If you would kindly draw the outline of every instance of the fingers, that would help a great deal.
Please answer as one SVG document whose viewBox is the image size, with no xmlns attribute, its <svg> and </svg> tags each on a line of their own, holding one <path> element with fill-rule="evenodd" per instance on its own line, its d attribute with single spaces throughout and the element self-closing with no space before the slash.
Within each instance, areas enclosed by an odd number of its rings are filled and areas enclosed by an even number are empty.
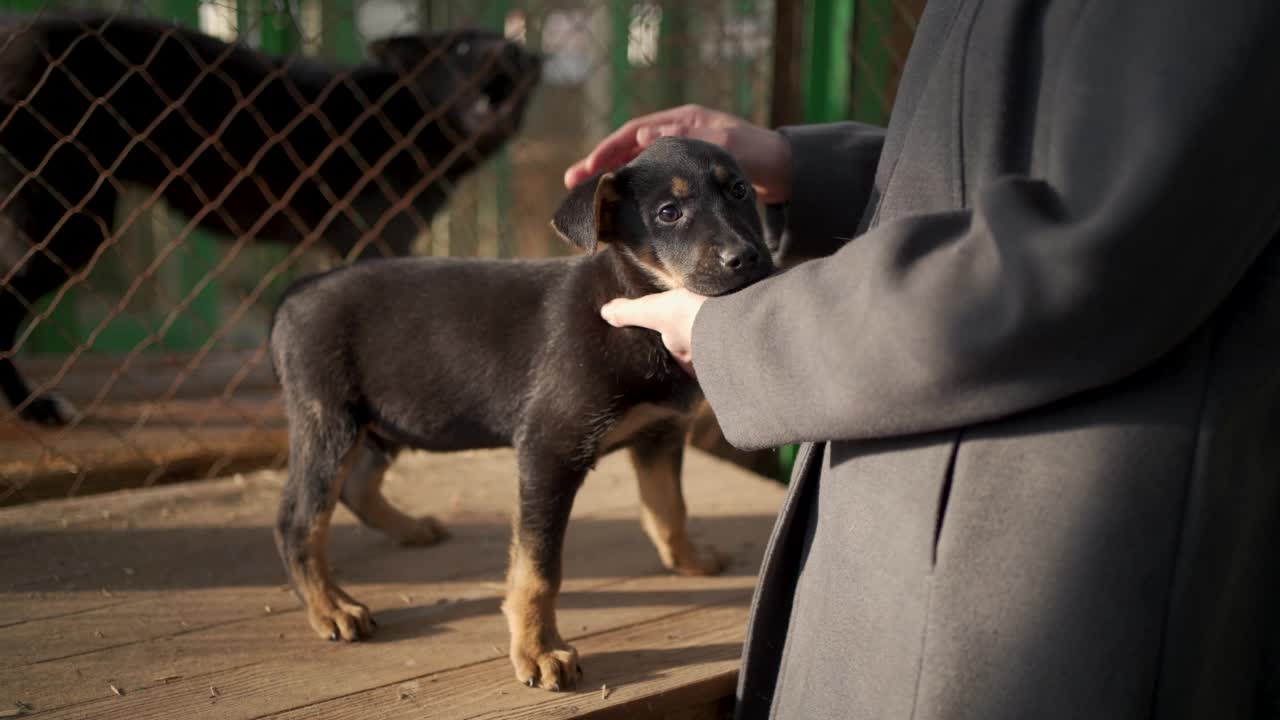
<svg viewBox="0 0 1280 720">
<path fill-rule="evenodd" d="M 635 157 L 642 150 L 635 140 L 635 134 L 633 130 L 629 136 L 605 140 L 585 158 L 572 165 L 564 174 L 565 187 L 571 188 L 582 182 L 597 172 L 621 166 Z"/>
<path fill-rule="evenodd" d="M 636 133 L 637 145 L 641 148 L 647 147 L 660 137 L 686 137 L 704 141 L 718 145 L 727 149 L 730 139 L 730 130 L 726 128 L 698 126 L 681 123 L 669 123 L 671 124 L 645 126 L 638 129 Z"/>
<path fill-rule="evenodd" d="M 647 320 L 650 314 L 645 311 L 646 304 L 641 303 L 639 311 L 637 311 L 635 301 L 627 299 L 616 299 L 604 305 L 601 309 L 601 315 L 604 320 L 614 327 L 625 327 L 639 324 L 643 325 L 643 320 Z"/>
<path fill-rule="evenodd" d="M 638 142 L 637 135 L 640 130 L 652 126 L 677 125 L 696 125 L 701 117 L 711 113 L 698 105 L 684 105 L 638 117 L 627 122 L 601 140 L 587 156 L 572 165 L 564 174 L 564 181 L 567 188 L 573 187 L 597 172 L 619 166 L 633 159 L 647 143 Z"/>
<path fill-rule="evenodd" d="M 692 124 L 681 117 L 677 122 L 654 123 L 650 120 L 631 129 L 630 123 L 620 128 L 621 135 L 614 133 L 601 142 L 588 156 L 571 166 L 565 173 L 564 180 L 566 187 L 573 187 L 597 172 L 617 167 L 628 162 L 660 137 L 687 137 L 708 142 L 728 148 L 732 137 L 731 129 Z"/>
<path fill-rule="evenodd" d="M 675 360 L 678 366 L 691 377 L 697 379 L 697 374 L 692 363 L 692 358 L 691 353 L 674 354 L 673 352 L 672 356 Z"/>
<path fill-rule="evenodd" d="M 609 302 L 602 307 L 601 315 L 604 320 L 615 327 L 624 327 L 635 326 L 647 328 L 661 333 L 666 332 L 674 319 L 670 301 L 670 293 L 664 292 L 633 299 L 621 298 Z"/>
<path fill-rule="evenodd" d="M 710 113 L 706 109 L 696 105 L 685 105 L 652 113 L 629 120 L 608 136 L 597 146 L 597 150 L 591 154 L 595 155 L 602 147 L 618 142 L 631 142 L 640 130 L 645 127 L 677 124 L 686 125 L 698 124 L 699 118 Z"/>
<path fill-rule="evenodd" d="M 790 197 L 791 175 L 791 151 L 789 142 L 778 132 L 747 125 L 728 126 L 700 124 L 682 118 L 674 122 L 640 125 L 625 136 L 607 138 L 587 157 L 577 162 L 566 171 L 564 178 L 567 187 L 573 187 L 597 172 L 617 167 L 631 160 L 660 137 L 687 137 L 719 145 L 736 158 L 762 200 L 771 203 L 785 202 Z"/>
<path fill-rule="evenodd" d="M 640 147 L 636 140 L 637 130 L 649 123 L 657 122 L 662 123 L 668 122 L 680 109 L 678 108 L 630 120 L 608 135 L 584 158 L 575 163 L 566 171 L 564 179 L 567 188 L 572 188 L 590 176 L 604 169 L 618 166 L 627 162 L 640 152 Z"/>
<path fill-rule="evenodd" d="M 705 298 L 685 290 L 674 290 L 654 294 L 635 299 L 622 298 L 611 301 L 603 306 L 600 312 L 603 319 L 615 327 L 637 326 L 649 329 L 659 333 L 666 348 L 679 365 L 691 376 L 695 376 L 692 363 L 692 324 Z"/>
<path fill-rule="evenodd" d="M 644 327 L 664 334 L 685 329 L 685 325 L 692 325 L 692 319 L 706 298 L 684 289 L 678 289 L 651 294 L 634 299 L 618 298 L 605 304 L 600 311 L 602 318 L 615 327 L 635 326 Z"/>
</svg>

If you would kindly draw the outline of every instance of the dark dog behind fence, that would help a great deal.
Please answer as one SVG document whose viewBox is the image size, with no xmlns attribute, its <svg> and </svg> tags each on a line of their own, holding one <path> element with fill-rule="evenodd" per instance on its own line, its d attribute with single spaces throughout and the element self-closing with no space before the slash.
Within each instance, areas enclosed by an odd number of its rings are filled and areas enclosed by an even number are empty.
<svg viewBox="0 0 1280 720">
<path fill-rule="evenodd" d="M 304 247 L 322 239 L 345 258 L 408 254 L 412 241 L 447 200 L 442 187 L 469 172 L 517 132 L 540 71 L 540 58 L 496 34 L 471 30 L 387 37 L 369 44 L 374 62 L 353 67 L 328 66 L 295 56 L 273 57 L 173 25 L 119 16 L 58 16 L 35 19 L 7 18 L 0 25 L 0 210 L 8 221 L 0 242 L 0 388 L 25 420 L 57 425 L 74 420 L 74 410 L 55 395 L 30 387 L 12 362 L 17 330 L 36 302 L 92 263 L 137 217 L 137 211 L 116 224 L 116 200 L 126 182 L 153 190 L 145 205 L 162 198 L 197 224 L 247 240 L 253 237 Z"/>
</svg>

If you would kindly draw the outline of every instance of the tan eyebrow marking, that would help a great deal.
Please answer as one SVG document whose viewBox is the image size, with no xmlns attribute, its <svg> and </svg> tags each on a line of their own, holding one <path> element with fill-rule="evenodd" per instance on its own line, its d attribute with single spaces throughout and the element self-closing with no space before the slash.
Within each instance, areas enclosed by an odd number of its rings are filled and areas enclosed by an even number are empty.
<svg viewBox="0 0 1280 720">
<path fill-rule="evenodd" d="M 686 179 L 679 177 L 672 177 L 671 191 L 674 196 L 683 198 L 688 196 L 690 191 L 690 185 Z"/>
</svg>

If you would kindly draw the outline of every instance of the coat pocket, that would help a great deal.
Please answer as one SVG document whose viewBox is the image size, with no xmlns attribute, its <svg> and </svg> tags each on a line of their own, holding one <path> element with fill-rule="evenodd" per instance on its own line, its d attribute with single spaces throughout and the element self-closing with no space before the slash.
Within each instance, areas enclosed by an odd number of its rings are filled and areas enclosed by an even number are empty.
<svg viewBox="0 0 1280 720">
<path fill-rule="evenodd" d="M 938 559 L 938 551 L 947 516 L 947 512 L 954 480 L 957 458 L 964 431 L 962 430 L 955 434 L 951 444 L 951 450 L 939 491 L 935 514 L 935 520 L 932 547 L 931 566 L 936 568 Z"/>
</svg>

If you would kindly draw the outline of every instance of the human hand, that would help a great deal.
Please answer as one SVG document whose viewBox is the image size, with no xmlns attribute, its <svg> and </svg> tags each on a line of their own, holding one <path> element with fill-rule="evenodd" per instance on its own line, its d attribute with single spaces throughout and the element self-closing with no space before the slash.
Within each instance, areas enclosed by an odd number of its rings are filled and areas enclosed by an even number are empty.
<svg viewBox="0 0 1280 720">
<path fill-rule="evenodd" d="M 733 156 L 752 183 L 760 199 L 767 203 L 781 203 L 789 198 L 791 186 L 791 152 L 789 143 L 779 132 L 759 127 L 733 115 L 690 104 L 646 115 L 630 120 L 605 138 L 584 158 L 573 164 L 564 175 L 565 186 L 570 189 L 596 173 L 624 165 L 661 136 L 689 137 L 713 143 L 725 148 Z"/>
<path fill-rule="evenodd" d="M 616 327 L 634 326 L 643 327 L 659 333 L 666 348 L 681 367 L 692 376 L 696 376 L 692 360 L 692 333 L 695 318 L 706 297 L 682 288 L 640 297 L 636 299 L 617 299 L 605 304 L 601 309 L 601 316 L 610 324 Z"/>
</svg>

